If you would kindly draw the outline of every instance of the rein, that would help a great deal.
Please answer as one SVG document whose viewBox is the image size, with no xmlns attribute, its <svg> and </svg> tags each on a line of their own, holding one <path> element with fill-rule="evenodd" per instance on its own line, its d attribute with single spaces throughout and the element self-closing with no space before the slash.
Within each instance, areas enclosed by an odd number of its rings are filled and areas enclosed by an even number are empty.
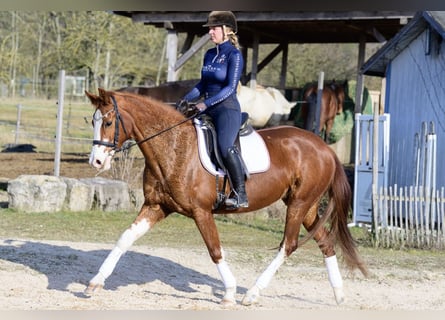
<svg viewBox="0 0 445 320">
<path fill-rule="evenodd" d="M 139 141 L 134 142 L 130 144 L 124 145 L 118 149 L 117 145 L 119 137 L 119 120 L 122 124 L 122 126 L 125 133 L 127 136 L 127 132 L 124 125 L 123 119 L 122 119 L 118 110 L 118 106 L 114 96 L 111 97 L 113 104 L 113 109 L 116 115 L 115 127 L 114 142 L 112 143 L 106 141 L 98 140 L 93 140 L 93 145 L 101 145 L 113 148 L 113 152 L 119 152 L 127 150 L 135 146 L 145 142 L 154 138 L 162 134 L 179 126 L 188 121 L 193 119 L 198 116 L 202 112 L 198 112 L 175 124 L 154 134 L 143 139 Z"/>
<path fill-rule="evenodd" d="M 124 151 L 130 149 L 130 148 L 135 146 L 152 139 L 168 131 L 173 129 L 178 126 L 196 117 L 199 113 L 197 113 L 179 122 L 172 126 L 167 128 L 160 131 L 139 141 L 137 141 L 131 144 L 129 144 L 118 149 L 116 149 L 116 152 Z"/>
</svg>

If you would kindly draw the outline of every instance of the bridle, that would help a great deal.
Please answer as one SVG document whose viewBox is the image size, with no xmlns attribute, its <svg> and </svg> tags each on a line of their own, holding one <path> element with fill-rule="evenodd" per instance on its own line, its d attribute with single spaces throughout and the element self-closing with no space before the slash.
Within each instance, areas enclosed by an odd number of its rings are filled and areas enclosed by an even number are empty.
<svg viewBox="0 0 445 320">
<path fill-rule="evenodd" d="M 101 116 L 102 119 L 106 117 L 112 111 L 116 112 L 115 113 L 115 127 L 114 140 L 112 143 L 107 141 L 99 140 L 93 140 L 93 146 L 96 145 L 100 145 L 112 148 L 113 151 L 117 152 L 122 151 L 122 148 L 118 148 L 119 134 L 119 123 L 121 122 L 125 134 L 127 135 L 127 132 L 122 118 L 119 112 L 117 103 L 113 95 L 111 97 L 113 104 L 113 109 Z"/>
<path fill-rule="evenodd" d="M 200 111 L 171 126 L 158 132 L 139 141 L 129 144 L 124 144 L 122 147 L 118 148 L 119 134 L 119 123 L 122 123 L 122 127 L 124 131 L 125 135 L 128 135 L 122 118 L 119 112 L 117 103 L 114 96 L 111 97 L 113 104 L 113 109 L 108 111 L 108 112 L 101 116 L 102 119 L 106 117 L 110 113 L 113 111 L 115 112 L 115 127 L 114 140 L 112 143 L 107 141 L 99 140 L 93 140 L 93 145 L 100 145 L 112 148 L 113 153 L 124 151 L 129 149 L 134 146 L 138 145 L 149 140 L 166 132 L 200 115 Z"/>
</svg>

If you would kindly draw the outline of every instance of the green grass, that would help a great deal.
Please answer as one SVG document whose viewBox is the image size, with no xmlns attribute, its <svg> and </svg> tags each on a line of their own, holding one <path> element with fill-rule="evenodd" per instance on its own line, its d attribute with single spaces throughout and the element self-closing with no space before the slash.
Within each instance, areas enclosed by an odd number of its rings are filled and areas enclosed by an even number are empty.
<svg viewBox="0 0 445 320">
<path fill-rule="evenodd" d="M 88 242 L 99 242 L 114 243 L 123 231 L 130 226 L 137 214 L 135 213 L 103 212 L 99 211 L 85 212 L 32 213 L 23 213 L 8 209 L 1 209 L 0 214 L 0 236 L 4 238 L 29 238 L 37 240 L 54 240 Z M 241 223 L 228 218 L 217 217 L 216 222 L 220 237 L 225 246 L 238 247 L 248 246 L 270 248 L 278 246 L 281 240 L 283 226 L 275 223 L 253 221 L 252 223 Z M 137 241 L 137 244 L 156 246 L 181 247 L 192 247 L 205 245 L 193 220 L 177 214 L 173 214 L 159 223 L 143 237 Z"/>
<path fill-rule="evenodd" d="M 114 245 L 124 230 L 130 226 L 137 213 L 105 212 L 100 211 L 82 212 L 30 213 L 19 212 L 9 209 L 0 209 L 0 238 L 9 239 L 54 240 L 63 241 L 109 243 Z M 284 226 L 278 219 L 236 218 L 229 216 L 215 216 L 216 223 L 222 244 L 228 251 L 242 253 L 231 256 L 235 259 L 241 259 L 246 262 L 256 260 L 269 261 L 274 254 L 274 249 L 278 247 L 280 243 Z M 370 270 L 377 268 L 387 268 L 418 269 L 420 265 L 425 270 L 436 270 L 445 264 L 445 252 L 430 250 L 398 250 L 375 248 L 369 242 L 369 234 L 366 229 L 358 228 L 350 228 L 352 235 L 357 240 L 360 253 Z M 177 214 L 173 214 L 159 223 L 134 244 L 139 245 L 146 245 L 151 247 L 188 248 L 200 248 L 205 251 L 205 246 L 200 234 L 193 220 Z M 322 256 L 315 241 L 309 241 L 294 254 L 290 258 L 287 263 L 298 264 L 302 259 L 306 262 L 322 265 Z"/>
</svg>

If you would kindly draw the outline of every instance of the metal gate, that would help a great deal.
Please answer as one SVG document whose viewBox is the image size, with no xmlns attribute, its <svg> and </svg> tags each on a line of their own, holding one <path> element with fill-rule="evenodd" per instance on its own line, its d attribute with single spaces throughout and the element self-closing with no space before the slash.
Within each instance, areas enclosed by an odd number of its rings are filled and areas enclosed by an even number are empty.
<svg viewBox="0 0 445 320">
<path fill-rule="evenodd" d="M 356 140 L 355 151 L 354 193 L 353 214 L 353 224 L 365 223 L 372 224 L 373 219 L 372 212 L 373 154 L 374 136 L 373 115 L 364 115 L 357 113 L 355 116 L 355 136 Z M 388 179 L 389 138 L 390 118 L 390 114 L 384 114 L 379 116 L 378 149 L 378 188 L 383 187 L 387 187 Z"/>
</svg>

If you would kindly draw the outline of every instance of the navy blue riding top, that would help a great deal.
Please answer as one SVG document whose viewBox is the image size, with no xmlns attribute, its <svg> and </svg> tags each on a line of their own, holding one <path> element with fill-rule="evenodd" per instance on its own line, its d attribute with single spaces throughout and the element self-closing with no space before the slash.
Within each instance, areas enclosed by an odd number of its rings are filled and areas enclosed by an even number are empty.
<svg viewBox="0 0 445 320">
<path fill-rule="evenodd" d="M 243 67 L 243 61 L 241 53 L 237 48 L 232 45 L 230 41 L 226 41 L 208 50 L 205 55 L 201 72 L 201 80 L 188 94 L 184 96 L 184 100 L 189 101 L 193 101 L 202 96 L 204 97 L 204 103 L 207 107 L 206 112 L 211 113 L 212 109 L 216 108 L 219 104 L 230 97 L 234 98 L 227 101 L 226 107 L 240 110 L 239 103 L 236 97 L 236 91 Z"/>
<path fill-rule="evenodd" d="M 218 136 L 217 143 L 221 154 L 223 158 L 227 157 L 229 148 L 233 146 L 238 134 L 241 123 L 241 110 L 239 102 L 237 98 L 237 88 L 240 78 L 243 66 L 243 60 L 240 51 L 228 41 L 226 41 L 208 50 L 205 55 L 201 72 L 201 80 L 189 93 L 184 96 L 184 100 L 189 102 L 204 97 L 204 103 L 207 108 L 203 111 L 212 118 Z"/>
</svg>

